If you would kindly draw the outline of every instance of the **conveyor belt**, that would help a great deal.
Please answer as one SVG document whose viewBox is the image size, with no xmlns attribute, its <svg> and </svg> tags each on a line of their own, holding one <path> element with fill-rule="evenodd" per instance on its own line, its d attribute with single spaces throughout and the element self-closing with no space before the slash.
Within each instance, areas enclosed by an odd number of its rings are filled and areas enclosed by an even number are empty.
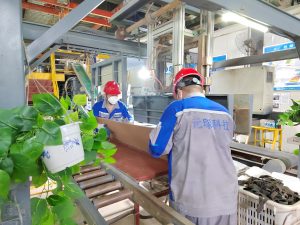
<svg viewBox="0 0 300 225">
<path fill-rule="evenodd" d="M 232 155 L 233 159 L 237 159 L 236 160 L 246 164 L 249 166 L 257 166 L 261 167 L 266 164 L 269 160 L 276 159 L 278 159 L 282 161 L 285 165 L 287 169 L 293 168 L 297 166 L 298 158 L 298 157 L 290 153 L 279 151 L 273 151 L 265 148 L 249 145 L 248 145 L 232 142 L 231 145 Z"/>
<path fill-rule="evenodd" d="M 146 191 L 137 184 L 137 182 L 111 165 L 105 165 L 105 167 L 99 167 L 87 166 L 81 167 L 80 173 L 73 176 L 75 181 L 85 193 L 96 209 L 99 209 L 126 199 L 130 199 L 134 204 L 134 209 L 129 211 L 135 215 L 135 224 L 139 225 L 139 204 L 144 208 L 159 221 L 165 224 L 192 225 L 192 223 L 165 205 L 152 194 Z M 109 224 L 128 215 L 128 211 L 123 214 L 109 221 L 107 221 Z"/>
<path fill-rule="evenodd" d="M 132 192 L 123 188 L 123 186 L 120 181 L 116 181 L 114 177 L 110 174 L 107 174 L 106 170 L 98 166 L 97 167 L 91 166 L 86 166 L 81 168 L 80 174 L 74 175 L 74 179 L 82 189 L 85 193 L 88 198 L 93 202 L 94 206 L 98 209 L 103 207 L 120 201 L 125 199 L 129 199 L 132 195 Z"/>
</svg>

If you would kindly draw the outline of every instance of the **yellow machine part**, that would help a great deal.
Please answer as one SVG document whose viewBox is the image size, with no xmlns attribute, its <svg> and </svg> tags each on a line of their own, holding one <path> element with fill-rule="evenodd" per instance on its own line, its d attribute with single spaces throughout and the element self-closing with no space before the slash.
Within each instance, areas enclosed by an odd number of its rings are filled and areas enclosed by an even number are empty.
<svg viewBox="0 0 300 225">
<path fill-rule="evenodd" d="M 52 53 L 50 56 L 51 72 L 51 76 L 53 87 L 53 93 L 58 99 L 59 97 L 59 91 L 58 84 L 56 78 L 56 73 L 55 58 L 55 53 Z"/>
<path fill-rule="evenodd" d="M 52 80 L 52 74 L 50 73 L 45 73 L 35 72 L 31 72 L 33 73 L 29 74 L 28 79 L 45 80 Z M 65 74 L 61 73 L 56 73 L 56 81 L 65 81 Z"/>
</svg>

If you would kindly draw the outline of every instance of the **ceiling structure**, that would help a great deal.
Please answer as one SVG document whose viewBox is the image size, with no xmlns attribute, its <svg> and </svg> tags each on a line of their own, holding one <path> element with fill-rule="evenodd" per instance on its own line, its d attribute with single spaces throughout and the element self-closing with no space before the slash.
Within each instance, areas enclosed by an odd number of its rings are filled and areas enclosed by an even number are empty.
<svg viewBox="0 0 300 225">
<path fill-rule="evenodd" d="M 155 11 L 170 1 L 171 0 L 152 0 L 148 1 L 138 0 L 107 0 L 93 11 L 79 23 L 73 29 L 83 30 L 91 32 L 100 30 L 108 32 L 113 35 L 120 26 L 128 26 L 145 17 L 146 13 L 150 13 Z M 23 12 L 23 21 L 35 23 L 43 25 L 53 25 L 67 14 L 71 10 L 83 1 L 81 0 L 23 0 L 22 4 Z M 200 20 L 200 10 L 189 10 L 187 7 L 186 12 L 186 28 L 193 30 L 199 30 Z M 264 0 L 283 9 L 299 3 L 298 0 Z M 132 2 L 141 2 L 136 4 L 139 8 L 130 7 L 131 11 L 126 13 L 121 16 L 121 20 L 114 20 L 110 22 L 111 17 L 119 11 L 123 7 L 132 4 Z M 215 19 L 215 30 L 221 29 L 233 23 L 226 23 L 222 22 L 220 15 L 216 14 Z M 146 33 L 146 29 L 140 28 L 140 36 L 144 36 Z M 168 19 L 169 15 L 168 14 L 160 18 L 161 20 Z M 128 39 L 137 39 L 137 34 L 132 37 Z"/>
</svg>

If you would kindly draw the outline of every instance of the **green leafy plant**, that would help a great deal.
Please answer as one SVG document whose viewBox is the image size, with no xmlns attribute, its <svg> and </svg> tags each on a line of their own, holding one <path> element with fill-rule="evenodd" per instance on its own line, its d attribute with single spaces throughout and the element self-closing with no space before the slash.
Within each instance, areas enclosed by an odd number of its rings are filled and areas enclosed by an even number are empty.
<svg viewBox="0 0 300 225">
<path fill-rule="evenodd" d="M 279 124 L 282 125 L 292 126 L 296 126 L 300 125 L 300 101 L 298 101 L 292 100 L 293 104 L 287 112 L 280 114 L 279 119 Z M 297 155 L 299 154 L 299 149 L 295 149 L 297 150 L 294 150 L 294 154 Z M 300 133 L 296 133 L 295 136 L 300 137 Z"/>
<path fill-rule="evenodd" d="M 92 112 L 87 113 L 83 107 L 86 103 L 86 97 L 83 95 L 74 96 L 73 101 L 68 97 L 59 99 L 50 94 L 38 94 L 33 96 L 33 106 L 24 106 L 11 109 L 0 109 L 0 207 L 9 200 L 9 192 L 12 185 L 22 182 L 27 182 L 30 176 L 32 184 L 36 187 L 49 186 L 49 182 L 55 183 L 56 187 L 49 196 L 42 198 L 31 198 L 32 224 L 76 224 L 72 219 L 75 209 L 74 200 L 83 196 L 83 192 L 72 180 L 72 175 L 80 171 L 80 166 L 90 163 L 96 165 L 102 162 L 111 163 L 116 162 L 112 156 L 116 153 L 116 146 L 107 141 L 107 134 L 105 129 L 101 129 L 97 132 L 94 132 L 98 125 L 97 121 Z M 54 174 L 48 171 L 41 158 L 44 150 L 44 146 L 51 145 L 62 145 L 62 139 L 60 126 L 74 122 L 80 122 L 80 128 L 85 157 L 81 163 Z"/>
</svg>

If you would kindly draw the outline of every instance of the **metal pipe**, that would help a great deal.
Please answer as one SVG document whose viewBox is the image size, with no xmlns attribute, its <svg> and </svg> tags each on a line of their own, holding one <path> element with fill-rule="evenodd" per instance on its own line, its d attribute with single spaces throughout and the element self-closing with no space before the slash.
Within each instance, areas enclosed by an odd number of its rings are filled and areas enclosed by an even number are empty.
<svg viewBox="0 0 300 225">
<path fill-rule="evenodd" d="M 121 191 L 120 192 L 109 195 L 102 197 L 94 199 L 93 202 L 96 208 L 98 208 L 98 209 L 111 204 L 121 201 L 126 199 L 131 198 L 131 197 L 133 193 L 132 191 L 126 189 Z"/>
<path fill-rule="evenodd" d="M 208 82 L 208 80 L 210 76 L 212 65 L 212 59 L 213 45 L 213 41 L 214 23 L 214 13 L 209 11 L 207 13 L 207 32 L 205 45 L 206 57 L 205 55 L 206 59 L 205 76 L 207 80 Z M 205 88 L 206 95 L 207 94 L 209 93 L 209 85 L 206 85 Z M 206 82 L 206 84 L 210 84 L 207 82 Z"/>
<path fill-rule="evenodd" d="M 80 182 L 86 180 L 87 180 L 98 177 L 105 175 L 106 175 L 106 171 L 104 170 L 95 170 L 97 171 L 93 171 L 89 173 L 87 173 L 80 175 L 76 175 L 75 174 L 74 179 L 76 182 Z"/>
<path fill-rule="evenodd" d="M 158 10 L 150 14 L 150 18 L 155 18 L 160 16 L 173 9 L 177 7 L 177 5 L 182 1 L 180 0 L 174 0 L 174 1 L 162 7 Z M 139 27 L 147 24 L 148 22 L 147 18 L 145 17 L 127 28 L 126 31 L 127 33 L 131 33 L 131 32 Z"/>
<path fill-rule="evenodd" d="M 282 60 L 298 58 L 297 50 L 295 49 L 289 49 L 291 50 L 280 51 L 278 52 L 268 53 L 261 55 L 255 55 L 231 59 L 225 61 L 217 62 L 213 63 L 213 69 L 229 67 L 234 66 L 249 65 L 266 62 L 278 61 Z"/>
<path fill-rule="evenodd" d="M 97 185 L 101 185 L 112 181 L 114 180 L 114 177 L 111 175 L 106 175 L 101 177 L 100 177 L 89 180 L 84 181 L 79 183 L 79 185 L 81 189 L 85 189 L 97 186 Z"/>
<path fill-rule="evenodd" d="M 85 173 L 101 169 L 101 166 L 83 166 L 85 167 L 81 167 L 80 172 L 81 173 Z"/>
<path fill-rule="evenodd" d="M 115 181 L 113 182 L 112 182 L 95 187 L 85 190 L 86 195 L 88 198 L 92 198 L 109 192 L 117 190 L 123 187 L 120 181 Z"/>
</svg>

